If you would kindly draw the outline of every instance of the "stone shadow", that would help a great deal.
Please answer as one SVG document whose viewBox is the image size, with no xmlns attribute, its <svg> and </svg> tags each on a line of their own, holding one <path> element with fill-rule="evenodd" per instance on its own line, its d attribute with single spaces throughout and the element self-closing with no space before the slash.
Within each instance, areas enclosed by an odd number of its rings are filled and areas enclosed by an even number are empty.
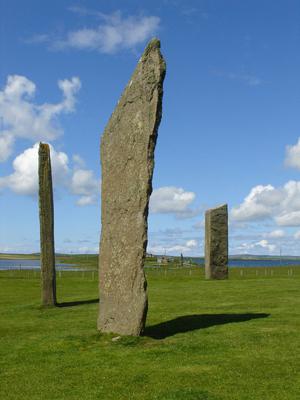
<svg viewBox="0 0 300 400">
<path fill-rule="evenodd" d="M 144 335 L 155 339 L 163 339 L 174 335 L 179 333 L 183 333 L 195 330 L 202 329 L 217 325 L 222 325 L 230 323 L 234 323 L 245 322 L 253 319 L 266 318 L 270 316 L 270 314 L 262 313 L 244 313 L 242 314 L 209 314 L 189 315 L 183 316 L 151 326 L 147 327 L 145 330 Z"/>
<path fill-rule="evenodd" d="M 59 307 L 69 307 L 82 305 L 89 304 L 98 303 L 99 301 L 99 299 L 93 299 L 89 300 L 83 300 L 67 302 L 57 303 L 56 306 Z"/>
</svg>

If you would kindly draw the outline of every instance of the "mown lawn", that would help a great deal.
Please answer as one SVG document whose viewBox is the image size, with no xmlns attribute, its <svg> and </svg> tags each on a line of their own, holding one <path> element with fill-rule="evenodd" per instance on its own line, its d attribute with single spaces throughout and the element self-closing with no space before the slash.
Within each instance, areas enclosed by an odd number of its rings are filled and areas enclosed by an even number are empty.
<svg viewBox="0 0 300 400">
<path fill-rule="evenodd" d="M 239 269 L 232 270 L 229 281 L 204 281 L 203 271 L 198 268 L 193 270 L 147 271 L 149 287 L 149 311 L 145 336 L 140 338 L 124 337 L 116 341 L 111 340 L 114 336 L 98 334 L 96 328 L 97 308 L 97 282 L 90 273 L 66 272 L 58 276 L 58 288 L 59 300 L 65 306 L 52 309 L 41 309 L 39 305 L 39 274 L 31 272 L 0 272 L 0 398 L 7 400 L 29 399 L 50 400 L 110 399 L 185 400 L 247 400 L 300 399 L 300 268 L 288 275 L 288 269 L 276 269 L 274 274 L 265 276 L 264 271 L 241 273 Z"/>
</svg>

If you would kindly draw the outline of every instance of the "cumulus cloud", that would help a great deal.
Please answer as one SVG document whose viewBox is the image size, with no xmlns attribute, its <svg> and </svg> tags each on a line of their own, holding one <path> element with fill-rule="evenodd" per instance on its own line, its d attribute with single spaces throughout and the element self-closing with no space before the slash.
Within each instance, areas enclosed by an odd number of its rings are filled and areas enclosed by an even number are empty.
<svg viewBox="0 0 300 400">
<path fill-rule="evenodd" d="M 75 154 L 72 156 L 73 162 L 76 168 L 81 168 L 85 167 L 85 162 L 81 156 L 77 154 Z"/>
<path fill-rule="evenodd" d="M 188 240 L 186 243 L 186 247 L 190 248 L 189 249 L 197 247 L 197 241 L 194 239 L 190 239 L 192 240 Z"/>
<path fill-rule="evenodd" d="M 283 226 L 289 226 L 291 227 L 300 225 L 300 210 L 298 211 L 287 211 L 282 213 L 282 214 L 275 217 L 275 221 L 276 221 L 278 225 Z"/>
<path fill-rule="evenodd" d="M 150 38 L 159 30 L 160 18 L 156 16 L 133 16 L 123 17 L 119 10 L 111 14 L 105 14 L 100 12 L 88 10 L 80 7 L 72 7 L 71 10 L 83 15 L 93 15 L 102 21 L 93 27 L 84 27 L 80 29 L 69 31 L 64 38 L 54 38 L 49 35 L 37 35 L 28 42 L 43 43 L 48 43 L 52 49 L 61 50 L 67 48 L 71 48 L 81 50 L 94 50 L 103 53 L 112 54 L 124 49 L 134 49 L 138 44 L 142 43 Z"/>
<path fill-rule="evenodd" d="M 195 250 L 198 248 L 198 242 L 194 239 L 189 239 L 191 240 L 187 240 L 185 243 L 169 244 L 163 245 L 159 244 L 149 245 L 147 249 L 148 253 L 161 254 L 165 254 L 165 253 L 170 255 L 175 254 L 179 254 L 183 253 L 191 254 Z"/>
<path fill-rule="evenodd" d="M 255 242 L 255 246 L 259 246 L 263 248 L 268 249 L 270 251 L 274 251 L 276 249 L 276 245 L 272 244 L 271 244 L 266 240 L 264 239 L 260 241 L 256 243 Z"/>
<path fill-rule="evenodd" d="M 281 238 L 285 237 L 285 232 L 283 230 L 279 229 L 275 230 L 274 230 L 270 232 L 264 234 L 265 237 L 275 239 Z"/>
<path fill-rule="evenodd" d="M 192 202 L 194 201 L 196 196 L 194 192 L 188 192 L 181 188 L 171 186 L 169 187 L 163 187 L 153 190 L 150 200 L 150 213 L 173 214 L 179 218 L 188 218 L 193 217 L 199 213 L 199 210 L 196 210 L 189 207 Z"/>
<path fill-rule="evenodd" d="M 24 138 L 33 141 L 47 141 L 55 139 L 62 133 L 62 129 L 58 123 L 58 115 L 65 113 L 70 113 L 74 111 L 76 100 L 75 95 L 81 87 L 81 83 L 78 77 L 58 81 L 58 85 L 62 93 L 62 101 L 53 104 L 47 103 L 39 105 L 34 103 L 33 98 L 36 92 L 36 85 L 25 76 L 15 75 L 10 75 L 7 79 L 6 85 L 0 93 L 0 118 L 1 122 L 0 133 L 0 161 L 5 161 L 12 154 L 14 141 L 18 138 Z"/>
<path fill-rule="evenodd" d="M 233 221 L 255 221 L 266 219 L 272 219 L 280 226 L 300 226 L 300 181 L 290 180 L 282 186 L 277 188 L 271 185 L 259 185 L 254 187 L 239 206 L 233 207 L 231 211 L 231 217 Z M 295 145 L 288 145 L 286 148 L 285 165 L 293 168 L 300 169 L 300 137 Z M 276 238 L 285 236 L 283 230 L 275 230 L 270 237 Z"/>
<path fill-rule="evenodd" d="M 288 181 L 284 186 L 276 188 L 271 185 L 262 186 L 262 185 L 257 186 L 252 189 L 249 194 L 239 206 L 234 207 L 231 211 L 231 219 L 239 221 L 250 221 L 261 220 L 269 218 L 274 219 L 279 226 L 300 226 L 300 181 Z"/>
<path fill-rule="evenodd" d="M 92 171 L 85 169 L 71 168 L 67 154 L 63 152 L 57 152 L 51 144 L 50 151 L 53 182 L 54 188 L 59 187 L 66 189 L 72 194 L 80 196 L 77 202 L 78 205 L 82 206 L 95 203 L 99 190 L 99 185 Z M 38 192 L 38 155 L 39 143 L 35 143 L 32 147 L 27 149 L 15 158 L 13 162 L 13 173 L 4 177 L 0 177 L 0 189 L 8 188 L 17 194 L 35 196 Z"/>
<path fill-rule="evenodd" d="M 300 169 L 300 137 L 295 145 L 289 145 L 286 147 L 286 151 L 285 164 L 286 166 L 298 169 Z"/>
<path fill-rule="evenodd" d="M 7 187 L 17 194 L 24 195 L 28 195 L 32 196 L 37 194 L 38 190 L 38 151 L 39 145 L 37 142 L 33 147 L 26 150 L 15 158 L 13 162 L 13 166 L 14 172 L 6 177 L 0 177 L 0 189 Z M 50 146 L 51 160 L 52 172 L 54 185 L 63 183 L 65 180 L 69 171 L 68 162 L 68 158 L 66 154 L 62 152 L 56 152 L 52 146 Z"/>
<path fill-rule="evenodd" d="M 241 245 L 237 246 L 237 250 L 242 252 L 245 253 L 246 253 L 252 250 L 258 252 L 263 250 L 264 252 L 266 251 L 271 253 L 275 251 L 276 247 L 276 245 L 270 243 L 268 240 L 264 239 L 257 242 L 249 243 L 242 243 Z"/>
<path fill-rule="evenodd" d="M 244 201 L 240 206 L 234 207 L 231 211 L 232 220 L 243 221 L 261 219 L 271 216 L 272 212 L 271 207 L 272 203 L 276 202 L 274 194 L 275 190 L 273 186 L 269 185 L 265 186 L 261 185 L 255 186 L 257 187 L 252 188 L 248 196 L 245 197 Z"/>
<path fill-rule="evenodd" d="M 76 194 L 81 196 L 77 202 L 77 205 L 82 206 L 96 203 L 97 196 L 99 189 L 99 183 L 95 178 L 92 170 L 78 169 L 74 171 L 71 181 L 71 189 L 72 193 Z"/>
<path fill-rule="evenodd" d="M 0 162 L 2 162 L 6 161 L 8 157 L 9 157 L 13 150 L 14 141 L 15 141 L 14 137 L 7 131 L 1 131 L 0 134 L 1 134 L 0 139 Z"/>
</svg>

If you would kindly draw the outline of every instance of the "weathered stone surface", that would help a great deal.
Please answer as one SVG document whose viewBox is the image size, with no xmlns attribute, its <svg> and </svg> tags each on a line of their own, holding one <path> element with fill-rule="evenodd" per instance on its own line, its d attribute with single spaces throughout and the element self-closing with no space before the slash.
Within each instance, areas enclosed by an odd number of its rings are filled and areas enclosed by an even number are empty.
<svg viewBox="0 0 300 400">
<path fill-rule="evenodd" d="M 205 214 L 205 275 L 206 279 L 224 279 L 228 278 L 228 210 L 226 204 L 215 208 L 207 210 Z"/>
<path fill-rule="evenodd" d="M 104 332 L 111 332 L 123 335 L 139 335 L 143 332 L 147 311 L 147 302 L 146 281 L 143 268 L 147 243 L 147 223 L 149 198 L 152 191 L 152 179 L 154 164 L 154 151 L 156 143 L 158 127 L 161 119 L 163 84 L 165 73 L 165 63 L 160 52 L 160 41 L 154 38 L 146 48 L 106 127 L 101 142 L 102 188 L 102 226 L 99 263 L 100 299 L 100 305 L 98 323 L 98 329 Z"/>
<path fill-rule="evenodd" d="M 42 304 L 45 306 L 52 306 L 56 304 L 56 287 L 55 264 L 54 233 L 54 212 L 53 201 L 52 178 L 51 170 L 50 149 L 48 144 L 40 143 L 39 148 L 39 206 L 40 228 L 41 265 Z"/>
</svg>

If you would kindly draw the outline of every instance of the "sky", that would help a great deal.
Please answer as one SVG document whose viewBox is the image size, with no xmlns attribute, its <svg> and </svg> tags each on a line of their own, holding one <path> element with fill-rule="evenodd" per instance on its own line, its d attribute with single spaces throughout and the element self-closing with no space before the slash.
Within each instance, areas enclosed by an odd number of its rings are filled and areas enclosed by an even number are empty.
<svg viewBox="0 0 300 400">
<path fill-rule="evenodd" d="M 100 234 L 100 197 L 101 177 L 99 147 L 102 133 L 148 41 L 155 36 L 161 40 L 161 49 L 167 64 L 167 72 L 164 84 L 163 112 L 155 154 L 155 165 L 148 223 L 148 253 L 193 256 L 203 256 L 205 210 L 227 202 L 229 209 L 229 254 L 300 255 L 300 4 L 298 0 L 162 0 L 140 1 L 63 0 L 39 1 L 0 0 L 0 252 L 29 253 L 39 251 L 38 186 L 37 172 L 38 166 L 37 151 L 39 141 L 50 143 L 54 185 L 55 209 L 55 243 L 57 252 L 78 253 L 97 253 Z"/>
</svg>

